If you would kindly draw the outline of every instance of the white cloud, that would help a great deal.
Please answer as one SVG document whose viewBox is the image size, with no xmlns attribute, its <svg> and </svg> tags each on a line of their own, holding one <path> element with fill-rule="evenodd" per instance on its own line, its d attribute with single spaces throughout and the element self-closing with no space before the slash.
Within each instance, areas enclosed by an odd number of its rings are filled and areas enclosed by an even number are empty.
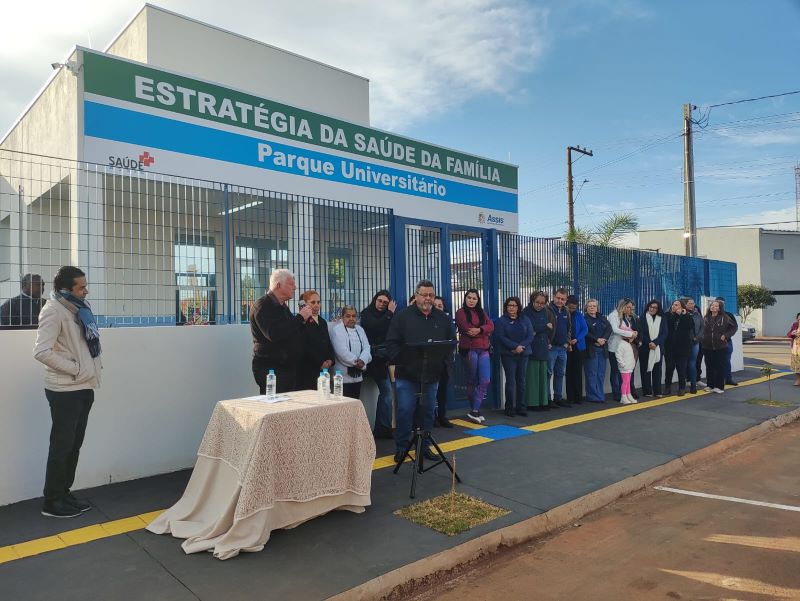
<svg viewBox="0 0 800 601">
<path fill-rule="evenodd" d="M 772 145 L 783 145 L 796 144 L 800 143 L 800 131 L 786 131 L 774 130 L 747 132 L 738 132 L 730 130 L 719 130 L 714 133 L 737 145 L 749 147 L 760 147 Z"/>
<path fill-rule="evenodd" d="M 536 68 L 547 45 L 544 30 L 546 12 L 522 0 L 408 0 L 396 2 L 297 0 L 293 2 L 230 0 L 221 7 L 218 0 L 164 0 L 160 6 L 367 77 L 371 80 L 371 112 L 374 125 L 390 129 L 407 127 L 460 107 L 469 100 L 485 94 L 503 95 L 510 102 L 521 74 Z M 25 74 L 26 86 L 4 86 L 5 92 L 0 98 L 0 130 L 11 123 L 47 79 L 51 62 L 62 60 L 73 44 L 87 45 L 90 34 L 95 48 L 103 48 L 142 3 L 126 0 L 114 3 L 86 0 L 65 3 L 48 0 L 44 2 L 15 3 L 3 8 L 4 22 L 17 24 L 4 30 L 0 48 L 0 76 L 6 82 L 11 72 Z"/>
</svg>

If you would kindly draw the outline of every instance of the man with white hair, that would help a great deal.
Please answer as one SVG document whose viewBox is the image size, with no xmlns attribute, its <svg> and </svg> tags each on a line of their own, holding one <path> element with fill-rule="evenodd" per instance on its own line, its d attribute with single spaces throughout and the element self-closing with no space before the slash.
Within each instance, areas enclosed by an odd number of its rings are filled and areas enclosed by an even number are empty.
<svg viewBox="0 0 800 601">
<path fill-rule="evenodd" d="M 292 272 L 286 269 L 275 269 L 270 276 L 270 286 L 268 292 L 253 303 L 250 313 L 250 322 L 254 345 L 254 354 L 252 362 L 252 371 L 261 394 L 266 394 L 266 375 L 273 369 L 276 376 L 276 392 L 287 392 L 295 390 L 297 366 L 301 353 L 299 344 L 302 339 L 301 332 L 307 320 L 311 318 L 311 308 L 307 305 L 302 307 L 298 315 L 293 315 L 286 304 L 294 295 L 296 284 Z"/>
</svg>

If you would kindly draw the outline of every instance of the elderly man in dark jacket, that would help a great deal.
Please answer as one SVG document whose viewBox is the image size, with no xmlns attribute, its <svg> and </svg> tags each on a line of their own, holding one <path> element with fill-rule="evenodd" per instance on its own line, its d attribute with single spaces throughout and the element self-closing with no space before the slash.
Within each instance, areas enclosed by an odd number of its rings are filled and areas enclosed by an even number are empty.
<svg viewBox="0 0 800 601">
<path fill-rule="evenodd" d="M 361 311 L 361 325 L 367 336 L 369 344 L 372 350 L 372 359 L 367 368 L 367 374 L 373 378 L 379 391 L 376 414 L 374 433 L 377 438 L 392 438 L 392 405 L 391 384 L 388 373 L 385 349 L 386 337 L 397 307 L 388 290 L 380 290 L 374 296 L 369 306 Z"/>
<path fill-rule="evenodd" d="M 266 376 L 273 369 L 276 376 L 276 392 L 287 392 L 297 390 L 297 368 L 301 353 L 300 344 L 305 323 L 312 315 L 311 308 L 307 305 L 303 306 L 298 315 L 293 315 L 286 304 L 293 296 L 296 289 L 293 273 L 285 269 L 278 269 L 273 271 L 270 277 L 270 288 L 268 292 L 253 303 L 250 313 L 250 322 L 254 345 L 254 354 L 252 362 L 253 375 L 262 395 L 266 393 Z"/>
</svg>

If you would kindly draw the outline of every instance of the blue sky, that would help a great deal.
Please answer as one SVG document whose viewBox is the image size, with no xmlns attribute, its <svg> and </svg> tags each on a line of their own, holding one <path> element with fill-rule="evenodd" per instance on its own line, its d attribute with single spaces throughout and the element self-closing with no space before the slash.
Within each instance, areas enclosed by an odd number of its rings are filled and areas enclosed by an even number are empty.
<svg viewBox="0 0 800 601">
<path fill-rule="evenodd" d="M 627 210 L 637 215 L 644 229 L 682 226 L 682 104 L 708 105 L 800 89 L 797 62 L 800 51 L 800 0 L 771 0 L 767 2 L 720 0 L 697 1 L 567 0 L 544 2 L 513 0 L 409 0 L 399 3 L 377 3 L 364 0 L 310 0 L 249 2 L 245 0 L 163 0 L 161 6 L 371 78 L 371 113 L 374 126 L 520 165 L 520 232 L 551 237 L 564 232 L 566 219 L 566 145 L 581 145 L 594 150 L 594 157 L 581 158 L 574 166 L 577 224 L 590 227 L 612 211 Z M 794 166 L 800 161 L 800 94 L 776 99 L 697 111 L 696 117 L 709 116 L 706 129 L 696 137 L 695 158 L 698 226 L 789 221 L 795 218 Z M 0 39 L 0 79 L 11 83 L 0 88 L 0 129 L 5 131 L 50 76 L 50 62 L 61 60 L 75 43 L 102 49 L 137 10 L 141 2 L 80 0 L 69 3 L 46 1 L 5 6 L 4 13 L 16 25 Z"/>
<path fill-rule="evenodd" d="M 411 132 L 500 158 L 509 156 L 520 166 L 521 232 L 554 236 L 564 232 L 566 216 L 566 146 L 580 145 L 594 150 L 594 157 L 583 157 L 573 165 L 576 191 L 587 178 L 576 203 L 576 224 L 591 227 L 609 211 L 629 210 L 638 216 L 643 228 L 682 227 L 682 104 L 688 102 L 702 106 L 800 89 L 797 62 L 800 51 L 800 2 L 782 1 L 763 3 L 729 1 L 721 2 L 556 2 L 547 4 L 544 50 L 538 63 L 520 77 L 514 95 L 499 103 L 495 96 L 475 97 L 457 112 Z M 706 130 L 695 138 L 697 226 L 789 220 L 795 217 L 794 165 L 800 161 L 800 95 L 711 109 Z M 695 112 L 699 120 L 706 111 Z"/>
</svg>

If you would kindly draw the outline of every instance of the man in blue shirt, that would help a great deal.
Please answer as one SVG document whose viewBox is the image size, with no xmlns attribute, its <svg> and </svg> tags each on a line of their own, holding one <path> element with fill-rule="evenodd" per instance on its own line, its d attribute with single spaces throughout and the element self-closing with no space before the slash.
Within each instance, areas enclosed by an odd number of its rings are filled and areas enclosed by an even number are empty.
<svg viewBox="0 0 800 601">
<path fill-rule="evenodd" d="M 569 314 L 572 333 L 570 337 L 570 343 L 567 354 L 565 381 L 566 385 L 566 404 L 582 404 L 583 386 L 583 355 L 586 347 L 585 342 L 585 337 L 588 332 L 588 327 L 582 312 L 578 308 L 579 302 L 577 296 L 571 295 L 567 297 L 566 306 Z"/>
<path fill-rule="evenodd" d="M 567 298 L 567 291 L 562 288 L 556 291 L 552 301 L 547 308 L 551 322 L 555 323 L 553 339 L 549 350 L 548 367 L 548 378 L 552 380 L 552 393 L 551 406 L 566 407 L 571 407 L 571 403 L 565 402 L 562 395 L 567 358 L 567 353 L 572 337 L 572 327 L 568 311 L 565 306 Z"/>
</svg>

